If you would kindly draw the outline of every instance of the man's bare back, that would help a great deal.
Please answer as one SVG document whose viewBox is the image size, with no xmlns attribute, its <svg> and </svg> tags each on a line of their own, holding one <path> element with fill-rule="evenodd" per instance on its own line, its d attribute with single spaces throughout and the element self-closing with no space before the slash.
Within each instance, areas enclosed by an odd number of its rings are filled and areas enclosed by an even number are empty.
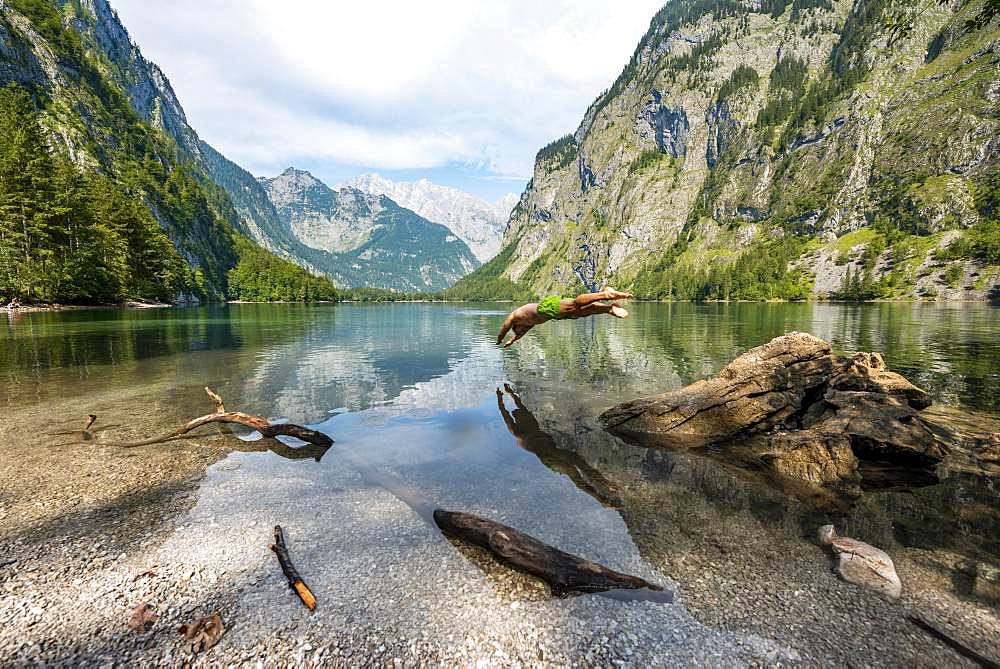
<svg viewBox="0 0 1000 669">
<path fill-rule="evenodd" d="M 618 291 L 612 288 L 608 288 L 600 292 L 582 294 L 573 299 L 561 299 L 556 296 L 546 298 L 539 302 L 526 304 L 512 311 L 506 318 L 497 338 L 497 344 L 507 347 L 522 337 L 533 327 L 552 319 L 578 318 L 607 313 L 619 318 L 624 318 L 629 315 L 627 310 L 615 303 L 607 304 L 601 300 L 632 299 L 632 293 Z M 504 338 L 511 329 L 515 336 L 504 344 Z"/>
</svg>

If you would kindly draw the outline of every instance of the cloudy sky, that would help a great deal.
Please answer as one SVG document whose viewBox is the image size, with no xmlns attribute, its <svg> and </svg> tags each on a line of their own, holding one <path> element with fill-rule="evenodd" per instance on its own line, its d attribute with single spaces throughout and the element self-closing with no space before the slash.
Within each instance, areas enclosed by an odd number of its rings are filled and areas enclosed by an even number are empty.
<svg viewBox="0 0 1000 669">
<path fill-rule="evenodd" d="M 110 0 L 147 58 L 159 64 L 172 82 L 191 123 L 203 138 L 256 175 L 273 175 L 290 165 L 309 170 L 330 184 L 373 170 L 395 179 L 427 178 L 493 199 L 507 192 L 520 192 L 530 175 L 535 152 L 545 143 L 575 129 L 589 103 L 617 77 L 663 0 L 340 0 L 171 0 Z"/>
</svg>

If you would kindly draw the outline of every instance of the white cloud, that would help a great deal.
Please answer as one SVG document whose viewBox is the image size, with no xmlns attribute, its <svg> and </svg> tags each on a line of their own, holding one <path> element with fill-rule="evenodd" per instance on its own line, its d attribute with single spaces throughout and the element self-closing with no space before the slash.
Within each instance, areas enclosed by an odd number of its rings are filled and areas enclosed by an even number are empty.
<svg viewBox="0 0 1000 669">
<path fill-rule="evenodd" d="M 176 0 L 166 3 L 143 0 L 111 0 L 146 57 L 160 65 L 173 84 L 193 126 L 209 143 L 258 174 L 280 165 L 328 163 L 365 169 L 422 169 L 462 163 L 489 176 L 528 176 L 536 149 L 557 136 L 574 130 L 590 101 L 618 75 L 662 0 L 632 0 L 615 4 L 602 0 L 512 0 L 506 3 L 464 0 L 325 2 L 321 0 Z"/>
</svg>

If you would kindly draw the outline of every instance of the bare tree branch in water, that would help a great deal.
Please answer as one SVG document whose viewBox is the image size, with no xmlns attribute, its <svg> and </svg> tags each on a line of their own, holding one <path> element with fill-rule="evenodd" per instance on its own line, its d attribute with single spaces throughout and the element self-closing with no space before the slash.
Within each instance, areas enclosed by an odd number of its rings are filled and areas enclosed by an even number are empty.
<svg viewBox="0 0 1000 669">
<path fill-rule="evenodd" d="M 210 424 L 240 424 L 258 431 L 265 437 L 290 436 L 319 447 L 330 447 L 333 443 L 333 439 L 321 432 L 292 423 L 273 424 L 264 417 L 237 411 L 226 411 L 222 398 L 206 386 L 205 391 L 216 404 L 216 412 L 192 419 L 172 432 L 159 436 L 131 442 L 98 442 L 102 445 L 107 445 L 128 448 L 165 442 L 180 438 L 199 427 Z M 83 432 L 85 440 L 88 434 L 92 434 L 88 429 L 96 420 L 96 416 L 90 415 L 90 420 Z"/>
</svg>

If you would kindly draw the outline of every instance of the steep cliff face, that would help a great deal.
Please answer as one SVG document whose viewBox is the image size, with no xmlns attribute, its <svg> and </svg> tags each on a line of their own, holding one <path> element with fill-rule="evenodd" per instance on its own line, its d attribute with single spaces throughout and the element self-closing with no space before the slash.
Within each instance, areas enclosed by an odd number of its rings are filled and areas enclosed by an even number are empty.
<svg viewBox="0 0 1000 669">
<path fill-rule="evenodd" d="M 278 177 L 259 180 L 277 209 L 280 220 L 302 245 L 333 259 L 329 271 L 334 279 L 346 285 L 374 286 L 399 290 L 437 290 L 447 287 L 476 268 L 479 263 L 466 244 L 446 227 L 429 221 L 382 195 L 370 195 L 349 186 L 335 191 L 306 171 L 289 168 Z"/>
<path fill-rule="evenodd" d="M 516 195 L 510 194 L 495 202 L 488 202 L 458 189 L 442 186 L 423 179 L 413 182 L 398 182 L 387 179 L 377 174 L 366 174 L 351 180 L 345 184 L 370 194 L 384 195 L 428 220 L 446 226 L 467 244 L 480 262 L 485 262 L 494 257 L 499 250 L 505 224 L 518 199 Z"/>
<path fill-rule="evenodd" d="M 99 172 L 115 180 L 131 197 L 139 197 L 192 271 L 189 278 L 177 284 L 180 300 L 196 296 L 217 299 L 225 295 L 226 273 L 238 260 L 231 236 L 235 219 L 225 198 L 195 170 L 191 169 L 177 143 L 155 131 L 135 110 L 144 107 L 166 125 L 183 124 L 183 112 L 178 106 L 160 104 L 150 92 L 158 86 L 170 87 L 154 67 L 147 72 L 148 77 L 117 81 L 107 73 L 112 68 L 103 52 L 122 37 L 114 31 L 84 30 L 84 25 L 95 25 L 101 3 L 49 3 L 39 0 L 0 3 L 0 85 L 12 84 L 31 95 L 50 151 L 67 156 L 81 174 Z M 55 244 L 48 234 L 38 238 Z M 66 232 L 53 223 L 53 230 Z"/>
<path fill-rule="evenodd" d="M 299 256 L 300 249 L 294 238 L 281 223 L 263 188 L 249 172 L 231 161 L 199 137 L 197 133 L 188 123 L 183 109 L 168 79 L 156 64 L 146 59 L 132 39 L 107 0 L 59 0 L 65 13 L 70 14 L 73 27 L 90 40 L 103 56 L 105 75 L 122 88 L 135 112 L 144 120 L 167 133 L 177 144 L 184 160 L 194 163 L 225 191 L 238 214 L 237 227 L 265 248 L 314 270 L 320 269 Z M 312 259 L 323 264 L 322 257 Z"/>
<path fill-rule="evenodd" d="M 982 2 L 957 2 L 953 10 L 933 3 L 917 16 L 913 34 L 888 46 L 883 24 L 896 6 L 882 0 L 673 0 L 657 14 L 621 76 L 592 104 L 576 132 L 543 148 L 537 155 L 533 178 L 512 214 L 504 238 L 506 262 L 500 274 L 538 292 L 563 291 L 609 283 L 651 297 L 691 299 L 932 296 L 977 300 L 1000 292 L 1000 236 L 996 200 L 1000 154 L 999 26 L 970 30 L 963 24 Z"/>
</svg>

